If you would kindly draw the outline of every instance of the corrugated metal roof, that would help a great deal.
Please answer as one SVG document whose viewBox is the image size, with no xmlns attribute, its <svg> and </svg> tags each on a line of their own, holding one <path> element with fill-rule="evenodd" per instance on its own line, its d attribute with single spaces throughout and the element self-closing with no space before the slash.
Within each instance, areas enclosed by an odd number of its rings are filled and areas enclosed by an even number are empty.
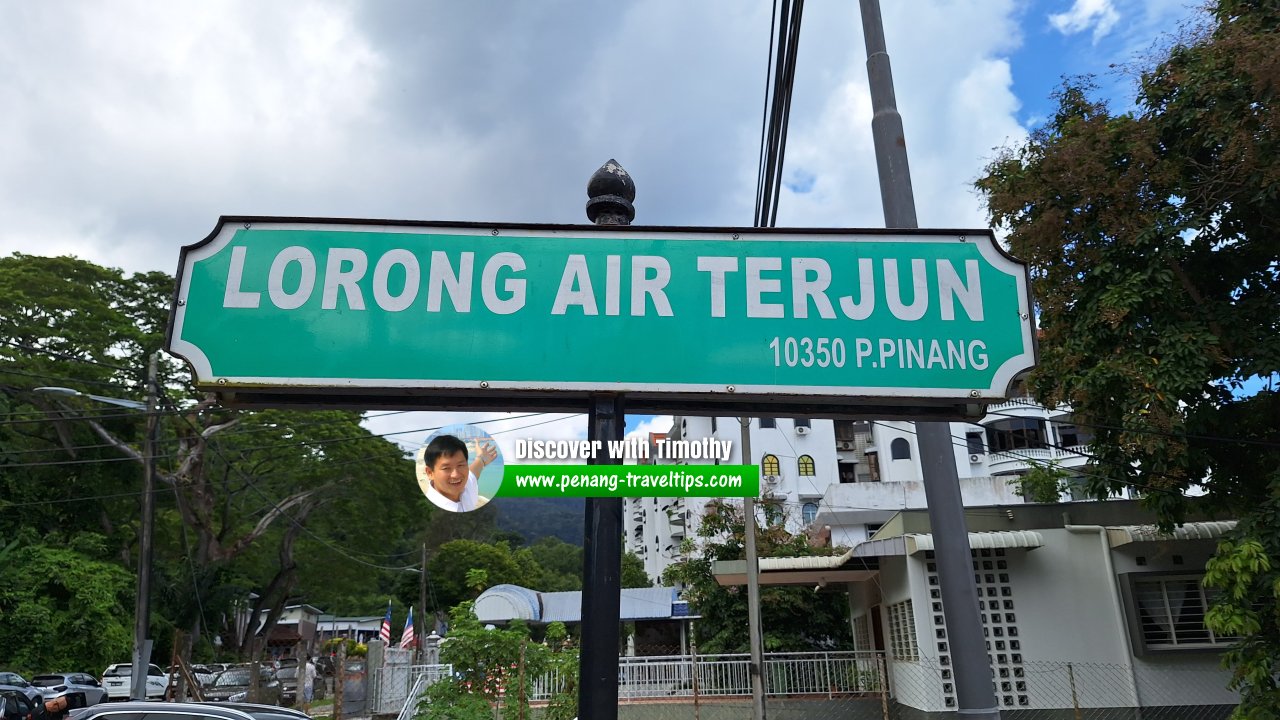
<svg viewBox="0 0 1280 720">
<path fill-rule="evenodd" d="M 481 622 L 503 622 L 517 618 L 542 623 L 556 622 L 577 623 L 581 620 L 582 593 L 577 591 L 542 593 L 513 585 L 498 585 L 485 591 L 476 601 L 475 611 Z M 620 621 L 663 619 L 673 618 L 672 605 L 676 598 L 676 589 L 669 587 L 651 588 L 625 588 L 621 590 L 620 607 Z"/>
<path fill-rule="evenodd" d="M 989 532 L 972 532 L 968 533 L 970 549 L 1003 549 L 1020 548 L 1029 549 L 1043 546 L 1044 542 L 1040 533 L 1032 531 L 993 531 Z M 935 549 L 933 534 L 910 534 L 906 536 L 908 546 L 908 554 Z M 909 547 L 914 543 L 914 548 Z"/>
<path fill-rule="evenodd" d="M 842 567 L 854 554 L 854 550 L 850 550 L 841 555 L 793 557 L 768 557 L 759 559 L 759 568 L 760 572 L 790 570 L 813 570 L 832 569 Z"/>
<path fill-rule="evenodd" d="M 1170 534 L 1162 533 L 1153 525 L 1107 526 L 1108 539 L 1111 546 L 1116 547 L 1136 542 L 1157 542 L 1175 540 L 1213 540 L 1221 538 L 1236 527 L 1236 521 L 1215 521 L 1186 523 L 1176 528 Z"/>
<path fill-rule="evenodd" d="M 919 552 L 935 549 L 933 534 L 925 534 L 911 534 L 860 543 L 852 550 L 853 556 L 862 558 L 913 555 Z M 993 531 L 968 533 L 970 549 L 1008 549 L 1015 548 L 1030 549 L 1043 546 L 1044 542 L 1041 534 L 1033 531 Z"/>
</svg>

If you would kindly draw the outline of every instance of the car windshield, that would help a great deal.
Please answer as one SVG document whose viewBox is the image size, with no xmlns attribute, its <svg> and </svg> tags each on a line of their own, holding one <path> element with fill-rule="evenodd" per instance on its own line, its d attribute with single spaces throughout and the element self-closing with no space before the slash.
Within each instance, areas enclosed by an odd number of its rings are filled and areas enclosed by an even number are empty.
<svg viewBox="0 0 1280 720">
<path fill-rule="evenodd" d="M 40 675 L 32 678 L 31 683 L 36 686 L 41 687 L 51 687 L 68 682 L 65 677 L 60 675 Z"/>
<path fill-rule="evenodd" d="M 218 676 L 215 685 L 222 686 L 246 686 L 249 684 L 250 674 L 247 669 L 236 669 L 225 671 Z"/>
<path fill-rule="evenodd" d="M 131 676 L 131 665 L 125 664 L 123 665 L 117 665 L 110 668 L 104 673 L 104 677 L 114 677 Z"/>
<path fill-rule="evenodd" d="M 6 672 L 0 672 L 0 684 L 22 686 L 26 684 L 26 680 L 16 673 Z"/>
</svg>

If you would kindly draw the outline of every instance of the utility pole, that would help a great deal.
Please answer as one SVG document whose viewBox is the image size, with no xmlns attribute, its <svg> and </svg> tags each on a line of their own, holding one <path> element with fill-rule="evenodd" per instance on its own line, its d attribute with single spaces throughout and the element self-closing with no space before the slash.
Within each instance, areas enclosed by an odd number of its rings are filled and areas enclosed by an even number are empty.
<svg viewBox="0 0 1280 720">
<path fill-rule="evenodd" d="M 748 622 L 753 720 L 765 720 L 766 716 L 761 619 L 760 614 L 759 563 L 756 543 L 756 530 L 755 497 L 749 496 L 744 499 L 745 543 L 748 601 Z M 751 435 L 750 418 L 742 416 L 739 420 L 741 431 L 741 461 L 744 465 L 755 464 L 751 453 Z"/>
<path fill-rule="evenodd" d="M 977 597 L 964 510 L 948 424 L 941 422 L 920 422 L 915 427 L 931 527 L 957 699 L 957 714 L 966 718 L 999 720 L 1000 714 L 996 701 Z M 897 110 L 889 58 L 884 37 L 879 0 L 859 0 L 867 55 L 867 67 L 873 110 L 872 129 L 886 228 L 918 228 L 901 117 Z"/>
<path fill-rule="evenodd" d="M 146 391 L 146 428 L 143 452 L 144 459 L 141 504 L 141 525 L 139 531 L 139 554 L 136 586 L 133 664 L 131 668 L 131 699 L 146 700 L 146 682 L 151 652 L 151 641 L 149 637 L 150 593 L 154 516 L 155 441 L 158 427 L 157 400 L 158 352 L 151 354 L 149 360 Z"/>
<path fill-rule="evenodd" d="M 419 638 L 426 638 L 427 598 L 427 564 L 428 558 L 427 545 L 424 541 L 422 548 L 419 607 L 421 608 L 422 625 L 418 633 Z M 416 650 L 417 664 L 425 664 L 425 642 L 416 642 Z"/>
<path fill-rule="evenodd" d="M 581 606 L 582 627 L 578 718 L 585 720 L 616 720 L 618 713 L 618 642 L 620 617 L 622 498 L 587 498 L 585 504 L 584 549 L 584 573 Z M 593 174 L 588 183 L 587 217 L 598 226 L 629 225 L 634 217 L 635 186 L 631 176 L 612 158 Z M 607 451 L 608 441 L 623 439 L 625 424 L 625 403 L 622 395 L 601 393 L 590 398 L 588 440 L 599 440 Z M 592 458 L 589 464 L 620 465 L 623 460 L 606 454 Z"/>
</svg>

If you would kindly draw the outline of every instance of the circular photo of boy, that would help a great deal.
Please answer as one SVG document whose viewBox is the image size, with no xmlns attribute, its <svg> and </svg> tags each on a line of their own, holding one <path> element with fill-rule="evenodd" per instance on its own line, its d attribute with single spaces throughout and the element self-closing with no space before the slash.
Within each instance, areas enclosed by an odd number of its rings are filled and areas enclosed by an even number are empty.
<svg viewBox="0 0 1280 720">
<path fill-rule="evenodd" d="M 483 430 L 469 424 L 455 424 L 441 428 L 430 435 L 415 455 L 417 479 L 424 495 L 436 506 L 451 512 L 467 512 L 484 506 L 500 488 L 503 471 L 503 461 L 496 442 Z"/>
</svg>

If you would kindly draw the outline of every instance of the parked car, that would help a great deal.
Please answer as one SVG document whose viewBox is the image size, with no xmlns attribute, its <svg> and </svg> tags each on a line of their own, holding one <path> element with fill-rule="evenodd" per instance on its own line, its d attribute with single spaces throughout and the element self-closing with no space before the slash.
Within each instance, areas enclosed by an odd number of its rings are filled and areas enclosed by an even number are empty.
<svg viewBox="0 0 1280 720">
<path fill-rule="evenodd" d="M 41 701 L 34 702 L 26 696 L 24 692 L 11 686 L 0 686 L 0 720 L 38 720 L 46 715 Z"/>
<path fill-rule="evenodd" d="M 222 701 L 241 702 L 248 699 L 252 666 L 238 666 L 224 671 L 216 676 L 212 685 L 202 689 L 203 696 L 210 701 Z M 281 687 L 272 670 L 267 666 L 259 666 L 259 691 L 258 702 L 269 705 L 280 705 Z"/>
<path fill-rule="evenodd" d="M 276 672 L 276 676 L 280 683 L 282 704 L 287 706 L 296 704 L 299 696 L 298 679 L 300 668 L 296 659 L 288 658 L 280 660 L 281 666 Z M 325 682 L 318 672 L 314 682 L 314 699 L 321 699 L 325 697 Z"/>
<path fill-rule="evenodd" d="M 132 668 L 131 663 L 121 663 L 111 665 L 103 672 L 102 687 L 107 691 L 107 701 L 126 700 L 130 697 L 132 678 Z M 146 680 L 145 694 L 148 699 L 163 699 L 169 683 L 169 676 L 162 671 L 157 665 L 149 664 Z"/>
<path fill-rule="evenodd" d="M 97 679 L 87 673 L 72 672 L 38 675 L 32 678 L 31 684 L 39 689 L 46 703 L 62 697 L 68 697 L 67 708 L 84 707 L 106 701 L 107 693 Z"/>
<path fill-rule="evenodd" d="M 195 680 L 199 683 L 202 688 L 211 684 L 218 673 L 222 672 L 225 668 L 219 665 L 197 664 L 192 664 L 191 670 Z"/>
<path fill-rule="evenodd" d="M 127 701 L 119 703 L 105 703 L 74 711 L 68 716 L 68 720 L 254 720 L 253 716 L 233 708 L 204 703 Z"/>
<path fill-rule="evenodd" d="M 18 673 L 10 672 L 0 672 L 0 690 L 10 690 L 20 692 L 32 703 L 42 702 L 42 693 Z"/>
</svg>

